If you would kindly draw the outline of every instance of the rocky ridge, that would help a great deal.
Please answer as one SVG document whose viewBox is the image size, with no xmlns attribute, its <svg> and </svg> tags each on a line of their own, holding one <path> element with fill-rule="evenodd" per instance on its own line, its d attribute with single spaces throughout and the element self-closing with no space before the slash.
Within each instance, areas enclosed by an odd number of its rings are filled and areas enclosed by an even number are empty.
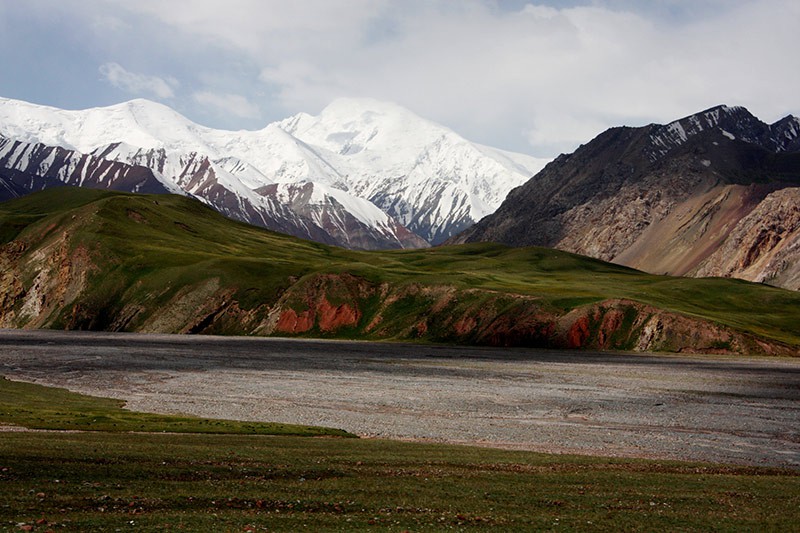
<svg viewBox="0 0 800 533">
<path fill-rule="evenodd" d="M 88 273 L 92 271 L 91 253 L 81 248 L 67 254 L 63 241 L 31 254 L 5 247 L 0 253 L 3 272 L 0 294 L 0 328 L 59 328 L 156 333 L 265 335 L 360 336 L 375 339 L 415 340 L 419 339 L 460 344 L 554 348 L 705 353 L 800 355 L 800 350 L 701 319 L 693 318 L 627 300 L 609 300 L 580 307 L 564 314 L 541 306 L 534 297 L 499 293 L 488 298 L 482 290 L 465 291 L 446 286 L 373 284 L 362 278 L 346 274 L 318 274 L 294 282 L 274 300 L 246 310 L 234 296 L 235 290 L 216 277 L 176 290 L 163 304 L 156 306 L 129 303 L 112 312 L 93 310 L 82 303 Z M 40 269 L 32 287 L 24 289 L 21 280 L 25 273 L 9 258 L 24 256 L 23 265 Z M 401 320 L 384 318 L 412 302 L 426 302 Z M 382 303 L 375 309 L 372 303 L 377 296 Z"/>
</svg>

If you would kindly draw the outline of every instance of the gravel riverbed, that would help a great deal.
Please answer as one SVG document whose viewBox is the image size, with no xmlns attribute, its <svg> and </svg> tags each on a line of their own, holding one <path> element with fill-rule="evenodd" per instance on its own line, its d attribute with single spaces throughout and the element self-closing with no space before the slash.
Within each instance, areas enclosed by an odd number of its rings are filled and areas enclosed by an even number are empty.
<svg viewBox="0 0 800 533">
<path fill-rule="evenodd" d="M 458 443 L 548 452 L 687 460 L 800 468 L 800 360 L 785 359 L 551 351 L 355 342 L 223 337 L 0 330 L 0 376 L 62 387 L 82 393 L 123 399 L 132 410 L 337 427 L 367 437 Z"/>
</svg>

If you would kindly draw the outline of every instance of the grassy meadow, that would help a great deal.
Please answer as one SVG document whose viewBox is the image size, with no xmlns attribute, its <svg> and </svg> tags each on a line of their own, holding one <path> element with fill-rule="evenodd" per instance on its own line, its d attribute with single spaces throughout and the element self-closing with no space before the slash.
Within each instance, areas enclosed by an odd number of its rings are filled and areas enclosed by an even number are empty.
<svg viewBox="0 0 800 533">
<path fill-rule="evenodd" d="M 216 433 L 189 433 L 183 418 L 128 412 L 122 415 L 117 401 L 75 395 L 59 389 L 2 380 L 0 384 L 0 423 L 36 427 L 46 418 L 51 432 L 0 432 L 0 531 L 351 531 L 481 531 L 791 531 L 800 520 L 800 475 L 797 471 L 671 462 L 550 455 L 459 446 L 423 444 L 326 436 L 327 430 L 306 428 L 305 436 L 263 435 L 271 427 L 278 433 L 286 433 L 280 426 L 210 421 Z M 86 422 L 86 416 L 118 420 L 116 426 Z M 59 426 L 83 431 L 53 431 Z"/>
<path fill-rule="evenodd" d="M 800 472 L 789 470 L 539 454 L 468 447 L 359 439 L 337 429 L 204 419 L 130 412 L 117 400 L 87 397 L 58 389 L 0 380 L 0 423 L 40 430 L 0 432 L 0 531 L 339 531 L 362 530 L 403 531 L 479 530 L 510 531 L 791 531 L 800 523 Z M 498 295 L 533 297 L 542 308 L 563 312 L 610 298 L 626 299 L 708 320 L 789 345 L 800 346 L 800 294 L 736 280 L 672 278 L 652 275 L 579 256 L 542 248 L 512 249 L 490 243 L 407 251 L 356 252 L 296 239 L 229 220 L 194 201 L 175 196 L 144 196 L 62 188 L 0 204 L 0 259 L 16 266 L 57 253 L 79 261 L 82 249 L 91 260 L 77 307 L 53 310 L 47 327 L 66 327 L 77 309 L 91 309 L 98 318 L 125 315 L 124 304 L 143 309 L 119 329 L 145 328 L 150 312 L 185 298 L 184 307 L 201 305 L 205 295 L 221 291 L 245 314 L 327 274 L 347 274 L 374 287 L 443 288 L 453 292 L 454 306 L 503 301 Z M 422 308 L 436 304 L 424 290 L 409 291 L 408 296 L 381 310 L 385 323 L 410 322 Z M 380 306 L 380 292 L 354 296 L 347 284 L 326 293 L 332 304 L 358 296 L 365 317 L 371 317 Z M 360 324 L 334 333 L 339 337 L 378 338 Z M 38 271 L 22 269 L 21 285 L 32 288 Z M 110 324 L 94 322 L 75 326 L 102 329 Z M 215 279 L 220 287 L 204 289 Z"/>
</svg>

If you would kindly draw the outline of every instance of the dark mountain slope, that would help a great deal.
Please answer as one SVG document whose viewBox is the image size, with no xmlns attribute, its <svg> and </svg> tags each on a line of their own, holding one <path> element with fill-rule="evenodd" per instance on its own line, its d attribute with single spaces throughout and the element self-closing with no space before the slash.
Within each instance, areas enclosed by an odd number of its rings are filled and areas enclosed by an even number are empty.
<svg viewBox="0 0 800 533">
<path fill-rule="evenodd" d="M 28 193 L 25 189 L 16 185 L 15 181 L 2 169 L 0 169 L 0 202 L 20 197 Z"/>
<path fill-rule="evenodd" d="M 498 210 L 452 240 L 456 243 L 493 241 L 514 246 L 538 245 L 558 248 L 653 272 L 680 275 L 722 275 L 777 284 L 794 289 L 800 288 L 800 277 L 793 274 L 800 259 L 800 215 L 795 208 L 794 191 L 800 184 L 800 120 L 791 116 L 767 126 L 744 109 L 720 106 L 666 125 L 653 125 L 637 128 L 622 127 L 610 129 L 569 155 L 560 156 L 524 185 L 512 191 Z M 769 226 L 758 242 L 743 240 L 738 248 L 745 251 L 755 247 L 757 257 L 741 258 L 739 267 L 715 268 L 722 249 L 731 251 L 728 236 L 757 234 L 752 226 L 762 224 Z M 764 211 L 762 201 L 787 213 L 778 228 L 752 214 Z"/>
</svg>

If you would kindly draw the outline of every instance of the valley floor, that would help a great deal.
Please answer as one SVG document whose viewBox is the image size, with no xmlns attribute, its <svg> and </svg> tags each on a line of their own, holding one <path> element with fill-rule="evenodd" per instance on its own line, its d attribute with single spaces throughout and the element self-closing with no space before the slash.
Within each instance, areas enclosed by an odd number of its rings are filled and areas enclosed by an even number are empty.
<svg viewBox="0 0 800 533">
<path fill-rule="evenodd" d="M 800 468 L 800 361 L 790 359 L 622 354 L 377 343 L 228 337 L 180 336 L 40 331 L 0 330 L 0 376 L 68 388 L 77 392 L 126 400 L 129 408 L 144 411 L 337 427 L 363 436 L 470 444 L 548 452 L 700 461 Z"/>
</svg>

